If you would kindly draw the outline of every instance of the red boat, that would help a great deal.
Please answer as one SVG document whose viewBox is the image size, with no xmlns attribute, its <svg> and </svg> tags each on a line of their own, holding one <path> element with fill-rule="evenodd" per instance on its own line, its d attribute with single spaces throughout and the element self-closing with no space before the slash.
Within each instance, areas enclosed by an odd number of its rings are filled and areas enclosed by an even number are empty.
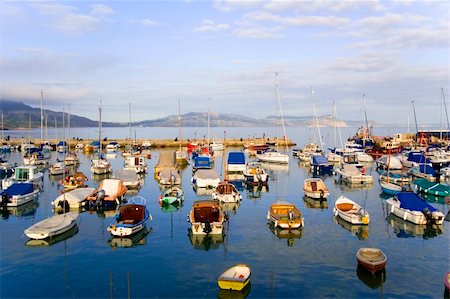
<svg viewBox="0 0 450 299">
<path fill-rule="evenodd" d="M 384 269 L 386 264 L 387 259 L 385 254 L 381 250 L 377 248 L 360 248 L 356 255 L 358 262 L 358 264 L 370 272 L 374 273 Z"/>
</svg>

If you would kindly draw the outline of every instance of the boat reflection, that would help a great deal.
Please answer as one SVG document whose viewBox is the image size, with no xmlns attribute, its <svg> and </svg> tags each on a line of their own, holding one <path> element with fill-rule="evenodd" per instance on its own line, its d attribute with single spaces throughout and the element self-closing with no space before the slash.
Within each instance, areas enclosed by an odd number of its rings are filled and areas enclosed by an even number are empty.
<svg viewBox="0 0 450 299">
<path fill-rule="evenodd" d="M 260 164 L 269 174 L 269 176 L 271 172 L 288 172 L 289 170 L 289 164 L 267 163 L 269 162 L 260 162 Z"/>
<path fill-rule="evenodd" d="M 334 219 L 335 223 L 339 224 L 341 226 L 352 233 L 353 235 L 357 236 L 359 240 L 366 240 L 369 235 L 369 226 L 367 225 L 353 225 L 350 223 L 344 220 L 338 216 L 335 216 Z"/>
<path fill-rule="evenodd" d="M 328 202 L 326 198 L 322 199 L 315 199 L 307 196 L 303 196 L 303 198 L 305 205 L 306 208 L 313 208 L 328 209 Z"/>
<path fill-rule="evenodd" d="M 193 189 L 198 196 L 212 196 L 212 194 L 214 190 L 215 189 L 209 188 L 201 188 L 193 187 Z"/>
<path fill-rule="evenodd" d="M 233 179 L 229 178 L 229 183 L 233 184 L 236 188 L 239 191 L 243 191 L 245 189 L 244 186 L 243 175 L 233 175 L 236 176 L 242 176 L 242 179 Z"/>
<path fill-rule="evenodd" d="M 118 206 L 113 206 L 115 207 L 108 207 L 110 208 L 104 207 L 98 207 L 94 209 L 89 210 L 89 213 L 92 214 L 96 213 L 99 218 L 111 218 L 115 216 L 117 214 L 118 210 Z"/>
<path fill-rule="evenodd" d="M 251 288 L 251 283 L 248 284 L 248 285 L 244 287 L 241 291 L 228 290 L 222 289 L 219 288 L 219 290 L 217 298 L 220 299 L 244 299 L 249 295 Z"/>
<path fill-rule="evenodd" d="M 110 173 L 106 173 L 108 174 L 92 174 L 92 177 L 93 181 L 94 181 L 98 183 L 102 182 L 104 179 L 109 178 L 110 178 Z"/>
<path fill-rule="evenodd" d="M 161 210 L 166 213 L 170 213 L 178 211 L 183 205 L 183 201 L 182 200 L 181 204 L 171 204 L 163 203 L 161 206 Z"/>
<path fill-rule="evenodd" d="M 389 224 L 393 227 L 394 232 L 398 238 L 406 238 L 419 237 L 423 237 L 423 239 L 428 239 L 436 237 L 442 234 L 444 226 L 442 225 L 422 225 L 414 224 L 408 221 L 406 221 L 390 213 L 386 219 Z"/>
<path fill-rule="evenodd" d="M 337 182 L 336 182 L 339 189 L 340 190 L 343 192 L 355 192 L 361 190 L 369 190 L 373 188 L 374 183 L 370 184 L 354 184 L 343 181 L 339 181 Z"/>
<path fill-rule="evenodd" d="M 8 219 L 10 215 L 18 217 L 23 216 L 30 216 L 35 214 L 36 210 L 39 205 L 39 204 L 36 197 L 35 199 L 25 204 L 15 207 L 8 207 L 4 208 L 0 207 L 0 212 L 3 219 Z"/>
<path fill-rule="evenodd" d="M 78 226 L 76 225 L 66 232 L 62 234 L 57 235 L 52 238 L 48 239 L 29 239 L 25 244 L 26 246 L 35 247 L 47 246 L 51 246 L 74 236 L 78 231 Z"/>
<path fill-rule="evenodd" d="M 247 199 L 261 199 L 262 195 L 262 193 L 266 193 L 270 190 L 269 189 L 268 185 L 252 186 L 254 185 L 248 185 L 246 186 L 247 194 Z"/>
<path fill-rule="evenodd" d="M 273 234 L 279 238 L 280 239 L 287 239 L 287 244 L 289 247 L 294 245 L 294 243 L 295 239 L 299 239 L 301 238 L 303 233 L 303 229 L 302 228 L 296 229 L 282 229 L 278 227 L 274 227 L 270 222 L 268 225 Z"/>
<path fill-rule="evenodd" d="M 386 270 L 384 269 L 373 274 L 365 269 L 359 265 L 358 265 L 356 270 L 357 276 L 365 285 L 372 289 L 376 289 L 382 286 L 386 281 Z"/>
<path fill-rule="evenodd" d="M 119 237 L 113 236 L 108 240 L 107 244 L 113 248 L 111 249 L 115 249 L 119 247 L 123 248 L 127 248 L 146 244 L 146 237 L 151 233 L 152 229 L 152 228 L 148 229 L 145 227 L 141 230 L 134 234 L 130 236 L 124 237 Z"/>
<path fill-rule="evenodd" d="M 233 214 L 237 214 L 236 213 L 241 203 L 240 201 L 236 202 L 221 202 L 220 205 L 224 213 L 228 212 L 232 212 Z"/>
<path fill-rule="evenodd" d="M 188 235 L 192 245 L 193 245 L 194 249 L 207 251 L 211 249 L 218 249 L 220 245 L 224 242 L 224 238 L 225 238 L 223 234 L 204 235 L 198 234 L 193 234 L 191 229 L 189 227 L 188 231 Z"/>
</svg>

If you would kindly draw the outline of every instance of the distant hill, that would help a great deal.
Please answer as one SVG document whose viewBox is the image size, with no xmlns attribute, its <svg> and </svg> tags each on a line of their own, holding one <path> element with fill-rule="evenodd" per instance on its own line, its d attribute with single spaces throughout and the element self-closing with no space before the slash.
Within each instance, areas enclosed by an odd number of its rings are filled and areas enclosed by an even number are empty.
<svg viewBox="0 0 450 299">
<path fill-rule="evenodd" d="M 0 111 L 3 115 L 4 129 L 17 129 L 24 128 L 28 129 L 30 126 L 30 119 L 32 128 L 40 127 L 41 123 L 41 113 L 40 108 L 34 108 L 21 102 L 5 100 L 0 100 Z M 98 121 L 94 121 L 87 118 L 71 114 L 70 117 L 70 123 L 71 127 L 94 127 L 98 126 Z M 54 127 L 56 122 L 58 127 L 61 128 L 63 124 L 62 112 L 56 112 L 44 109 L 44 115 L 47 120 L 48 127 Z M 108 127 L 112 127 L 123 126 L 123 124 L 107 122 L 103 122 L 103 126 Z M 65 119 L 65 126 L 68 127 L 68 116 L 66 112 Z"/>
<path fill-rule="evenodd" d="M 29 122 L 31 116 L 31 127 L 36 128 L 40 127 L 40 108 L 33 108 L 21 102 L 4 100 L 0 100 L 0 111 L 4 116 L 4 129 L 11 129 L 29 129 Z M 268 127 L 276 125 L 276 116 L 271 115 L 261 119 L 235 114 L 225 114 L 214 112 L 210 114 L 210 127 Z M 191 112 L 181 115 L 182 127 L 204 127 L 208 126 L 208 112 Z M 132 126 L 151 127 L 178 127 L 178 115 L 170 115 L 157 119 L 134 122 Z M 285 126 L 294 127 L 317 126 L 312 116 L 285 116 L 284 119 Z M 98 121 L 71 114 L 70 119 L 71 127 L 98 127 Z M 44 110 L 44 114 L 47 120 L 48 127 L 55 127 L 55 118 L 58 127 L 62 128 L 62 112 L 56 112 L 49 110 Z M 318 117 L 319 126 L 333 126 L 334 122 L 330 115 L 326 115 Z M 351 121 L 340 121 L 336 124 L 341 127 L 352 126 L 359 126 L 361 122 Z M 121 127 L 128 126 L 128 123 L 103 122 L 103 127 Z M 67 114 L 65 117 L 65 124 L 67 127 Z"/>
</svg>

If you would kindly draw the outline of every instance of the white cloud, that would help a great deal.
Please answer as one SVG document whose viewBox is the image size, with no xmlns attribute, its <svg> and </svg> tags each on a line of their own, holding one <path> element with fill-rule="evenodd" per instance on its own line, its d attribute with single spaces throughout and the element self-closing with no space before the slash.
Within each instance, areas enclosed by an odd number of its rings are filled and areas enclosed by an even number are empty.
<svg viewBox="0 0 450 299">
<path fill-rule="evenodd" d="M 0 5 L 0 14 L 5 16 L 14 17 L 20 17 L 24 15 L 24 11 L 20 8 L 16 6 L 10 5 L 8 5 L 3 3 L 1 4 Z"/>
<path fill-rule="evenodd" d="M 222 31 L 230 29 L 230 26 L 227 24 L 221 23 L 223 24 L 216 24 L 213 20 L 205 19 L 202 21 L 202 25 L 193 29 L 194 32 L 213 32 Z"/>
<path fill-rule="evenodd" d="M 102 4 L 94 4 L 92 5 L 91 6 L 91 14 L 104 15 L 114 14 L 115 12 L 113 9 L 106 5 Z"/>
<path fill-rule="evenodd" d="M 292 17 L 284 18 L 280 21 L 288 25 L 301 26 L 339 26 L 349 24 L 350 20 L 346 18 L 331 16 L 298 16 Z"/>
<path fill-rule="evenodd" d="M 263 1 L 242 0 L 214 0 L 214 5 L 213 3 L 214 8 L 224 12 L 229 12 L 235 10 L 242 9 L 246 9 L 262 5 Z"/>
<path fill-rule="evenodd" d="M 269 27 L 258 26 L 254 26 L 237 28 L 234 32 L 238 37 L 247 38 L 259 39 L 274 38 L 278 38 L 283 36 L 284 35 L 280 32 L 282 31 L 282 27 L 281 26 Z"/>
<path fill-rule="evenodd" d="M 143 26 L 148 27 L 159 26 L 160 24 L 159 22 L 146 18 L 142 19 L 138 19 L 130 20 L 130 23 L 134 23 L 139 24 Z"/>
<path fill-rule="evenodd" d="M 276 0 L 272 0 L 265 4 L 264 8 L 270 11 L 292 11 L 305 13 L 306 12 L 314 13 L 315 12 L 325 12 L 342 13 L 360 9 L 368 10 L 374 12 L 381 11 L 385 9 L 383 5 L 379 1 L 375 0 L 361 1 L 347 1 L 325 0 L 304 1 L 290 0 L 282 1 Z"/>
</svg>

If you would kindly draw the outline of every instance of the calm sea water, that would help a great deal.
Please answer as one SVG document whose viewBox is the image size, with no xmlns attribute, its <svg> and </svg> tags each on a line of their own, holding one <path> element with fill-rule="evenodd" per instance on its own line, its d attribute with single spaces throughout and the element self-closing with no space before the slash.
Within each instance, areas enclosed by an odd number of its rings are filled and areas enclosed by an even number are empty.
<svg viewBox="0 0 450 299">
<path fill-rule="evenodd" d="M 144 184 L 138 194 L 145 198 L 153 220 L 147 223 L 147 232 L 132 239 L 113 239 L 106 229 L 113 220 L 113 211 L 102 213 L 85 211 L 81 213 L 77 231 L 66 240 L 57 240 L 49 246 L 29 246 L 23 231 L 31 225 L 53 214 L 50 202 L 60 194 L 59 178 L 53 178 L 45 171 L 43 187 L 37 203 L 3 213 L 0 223 L 0 297 L 5 298 L 74 298 L 118 298 L 130 296 L 134 298 L 215 298 L 219 297 L 248 298 L 310 298 L 327 297 L 350 298 L 442 298 L 444 290 L 442 281 L 444 273 L 449 271 L 449 223 L 445 222 L 441 230 L 427 230 L 387 216 L 385 208 L 385 199 L 378 184 L 362 189 L 336 184 L 332 177 L 326 177 L 325 182 L 331 193 L 329 200 L 320 206 L 304 200 L 302 189 L 303 180 L 311 175 L 308 169 L 292 156 L 289 167 L 265 165 L 271 176 L 268 189 L 242 189 L 243 200 L 239 206 L 228 212 L 230 216 L 224 239 L 200 240 L 189 237 L 187 217 L 194 200 L 208 196 L 196 194 L 190 183 L 191 171 L 190 165 L 182 171 L 185 203 L 178 211 L 163 211 L 157 203 L 161 190 L 153 176 L 153 168 L 157 162 L 161 150 L 153 150 Z M 300 236 L 277 237 L 265 222 L 268 207 L 278 199 L 283 199 L 296 204 L 305 216 L 305 227 Z M 234 263 L 246 263 L 252 267 L 251 288 L 246 294 L 220 292 L 217 283 L 218 276 Z M 370 226 L 363 228 L 349 225 L 333 217 L 334 200 L 344 194 L 358 203 L 371 214 Z M 388 257 L 383 283 L 380 276 L 374 277 L 358 270 L 355 254 L 360 247 L 380 247 Z M 176 138 L 178 130 L 170 128 L 153 129 L 136 132 L 137 138 Z M 288 136 L 300 145 L 314 138 L 310 128 L 288 128 Z M 271 133 L 270 129 L 227 129 L 227 135 L 238 138 Z M 79 154 L 82 162 L 78 169 L 89 176 L 88 184 L 96 188 L 100 179 L 92 177 L 89 168 L 90 156 Z M 129 132 L 125 129 L 106 129 L 106 136 L 125 138 Z M 206 128 L 182 130 L 187 138 L 206 134 Z M 72 129 L 82 139 L 97 134 L 94 129 Z M 114 170 L 123 168 L 123 158 L 110 158 Z M 222 155 L 217 153 L 215 169 L 222 173 Z M 446 214 L 449 208 L 445 203 L 433 202 L 434 206 Z M 323 134 L 327 144 L 334 142 L 332 132 L 324 130 Z M 19 154 L 13 153 L 5 158 L 12 162 L 20 162 Z M 212 136 L 222 137 L 223 129 L 211 129 Z M 368 172 L 378 178 L 374 166 L 368 166 Z M 354 128 L 345 130 L 345 137 L 354 132 Z M 53 152 L 52 161 L 63 157 Z M 33 131 L 36 137 L 40 131 Z"/>
</svg>

